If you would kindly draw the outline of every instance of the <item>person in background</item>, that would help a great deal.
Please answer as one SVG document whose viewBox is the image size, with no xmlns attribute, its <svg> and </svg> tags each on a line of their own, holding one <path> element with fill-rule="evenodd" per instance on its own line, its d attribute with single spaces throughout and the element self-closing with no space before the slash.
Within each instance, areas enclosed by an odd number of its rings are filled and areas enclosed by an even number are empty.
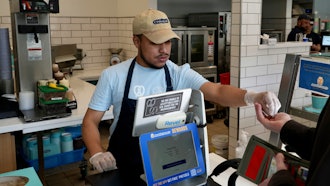
<svg viewBox="0 0 330 186">
<path fill-rule="evenodd" d="M 317 53 L 321 51 L 321 46 L 322 40 L 319 34 L 318 34 L 314 32 L 313 31 L 313 22 L 311 21 L 305 33 L 306 33 L 306 37 L 307 37 L 309 42 L 312 42 L 312 45 L 310 49 L 310 53 Z"/>
<path fill-rule="evenodd" d="M 287 38 L 287 41 L 297 41 L 296 39 L 296 35 L 300 33 L 302 34 L 302 35 L 306 33 L 310 26 L 310 22 L 311 20 L 310 16 L 306 15 L 307 14 L 303 14 L 299 16 L 297 20 L 297 25 L 292 29 Z"/>
<path fill-rule="evenodd" d="M 133 42 L 138 51 L 136 57 L 105 69 L 100 76 L 82 123 L 82 137 L 91 156 L 89 160 L 92 165 L 100 172 L 117 168 L 126 185 L 145 185 L 145 183 L 140 177 L 144 172 L 139 146 L 138 137 L 132 137 L 132 131 L 134 119 L 135 108 L 135 104 L 138 97 L 145 96 L 175 90 L 188 88 L 200 90 L 203 92 L 205 100 L 225 106 L 236 107 L 250 105 L 254 103 L 258 103 L 262 105 L 265 112 L 271 115 L 275 115 L 280 107 L 280 103 L 276 95 L 271 92 L 262 92 L 258 93 L 237 88 L 233 86 L 210 82 L 205 78 L 192 69 L 186 64 L 179 66 L 168 59 L 171 52 L 171 39 L 180 39 L 172 30 L 170 22 L 166 14 L 158 10 L 148 9 L 135 17 L 133 21 Z M 111 106 L 113 107 L 114 120 L 110 128 L 110 138 L 107 152 L 102 149 L 98 126 L 104 114 Z"/>
<path fill-rule="evenodd" d="M 285 113 L 277 113 L 274 117 L 270 118 L 264 115 L 260 104 L 256 103 L 255 107 L 257 118 L 264 127 L 272 131 L 280 134 L 280 138 L 282 142 L 304 159 L 310 161 L 309 169 L 306 184 L 306 186 L 324 186 L 329 185 L 330 159 L 330 105 L 329 98 L 319 117 L 316 128 L 308 127 L 297 122 L 291 119 L 289 115 Z M 270 179 L 266 179 L 260 186 L 265 185 L 273 186 L 286 185 L 286 186 L 295 185 L 293 178 L 286 169 L 284 156 L 277 153 L 276 160 L 278 171 Z"/>
<path fill-rule="evenodd" d="M 305 34 L 307 39 L 308 37 L 308 41 L 311 42 L 312 42 L 312 47 L 311 45 L 310 52 L 313 53 L 320 52 L 321 50 L 321 43 L 322 41 L 320 36 L 316 33 L 312 31 L 313 29 L 313 23 L 310 17 L 311 16 L 305 15 L 307 14 L 303 14 L 298 17 L 297 24 L 288 35 L 287 41 L 297 41 L 296 35 L 300 33 L 301 33 L 303 37 Z"/>
</svg>

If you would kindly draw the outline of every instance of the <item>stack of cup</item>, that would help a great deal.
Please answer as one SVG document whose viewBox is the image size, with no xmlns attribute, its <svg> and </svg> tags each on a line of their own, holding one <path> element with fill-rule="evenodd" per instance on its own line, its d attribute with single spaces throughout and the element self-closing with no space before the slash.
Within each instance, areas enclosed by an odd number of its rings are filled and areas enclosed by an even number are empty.
<svg viewBox="0 0 330 186">
<path fill-rule="evenodd" d="M 34 92 L 32 91 L 23 91 L 19 92 L 19 109 L 22 110 L 27 110 L 34 109 Z"/>
<path fill-rule="evenodd" d="M 73 150 L 73 142 L 71 133 L 70 133 L 65 132 L 61 134 L 61 150 L 62 154 L 64 152 L 68 152 Z"/>
<path fill-rule="evenodd" d="M 73 141 L 71 133 L 65 132 L 61 134 L 61 147 L 62 153 L 73 151 Z M 75 159 L 74 160 L 74 155 L 71 153 L 66 153 L 66 155 L 63 155 L 62 158 L 63 163 L 69 162 L 73 162 Z"/>
</svg>

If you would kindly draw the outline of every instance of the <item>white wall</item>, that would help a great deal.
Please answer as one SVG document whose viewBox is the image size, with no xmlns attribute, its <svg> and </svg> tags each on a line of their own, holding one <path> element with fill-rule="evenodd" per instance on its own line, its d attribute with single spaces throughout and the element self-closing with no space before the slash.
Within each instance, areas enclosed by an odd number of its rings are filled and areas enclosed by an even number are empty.
<svg viewBox="0 0 330 186">
<path fill-rule="evenodd" d="M 9 0 L 0 0 L 0 5 L 1 3 L 0 10 L 0 16 L 6 16 L 10 15 Z"/>
</svg>

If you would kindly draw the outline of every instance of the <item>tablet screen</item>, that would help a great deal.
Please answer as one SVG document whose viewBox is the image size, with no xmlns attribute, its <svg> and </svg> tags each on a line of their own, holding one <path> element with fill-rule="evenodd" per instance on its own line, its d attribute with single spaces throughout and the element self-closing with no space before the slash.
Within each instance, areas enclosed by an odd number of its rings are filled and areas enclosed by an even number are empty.
<svg viewBox="0 0 330 186">
<path fill-rule="evenodd" d="M 152 141 L 148 142 L 148 150 L 149 150 L 152 172 L 154 179 L 157 180 L 191 169 L 197 166 L 197 161 L 191 133 L 190 131 Z"/>
<path fill-rule="evenodd" d="M 330 36 L 324 35 L 322 39 L 322 46 L 330 46 Z"/>
<path fill-rule="evenodd" d="M 199 175 L 205 173 L 205 166 L 199 140 L 196 124 L 192 123 L 179 127 L 161 130 L 154 132 L 144 134 L 140 136 L 140 143 L 144 167 L 148 185 L 159 184 L 166 184 L 173 183 Z"/>
</svg>

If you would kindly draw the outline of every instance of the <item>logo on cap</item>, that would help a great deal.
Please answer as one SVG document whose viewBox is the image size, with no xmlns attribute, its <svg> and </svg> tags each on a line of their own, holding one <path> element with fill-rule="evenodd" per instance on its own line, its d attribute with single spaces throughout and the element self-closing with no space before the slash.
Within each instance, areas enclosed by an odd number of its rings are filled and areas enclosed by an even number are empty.
<svg viewBox="0 0 330 186">
<path fill-rule="evenodd" d="M 170 22 L 168 20 L 168 19 L 161 18 L 163 19 L 157 19 L 153 21 L 153 24 L 162 24 Z"/>
</svg>

